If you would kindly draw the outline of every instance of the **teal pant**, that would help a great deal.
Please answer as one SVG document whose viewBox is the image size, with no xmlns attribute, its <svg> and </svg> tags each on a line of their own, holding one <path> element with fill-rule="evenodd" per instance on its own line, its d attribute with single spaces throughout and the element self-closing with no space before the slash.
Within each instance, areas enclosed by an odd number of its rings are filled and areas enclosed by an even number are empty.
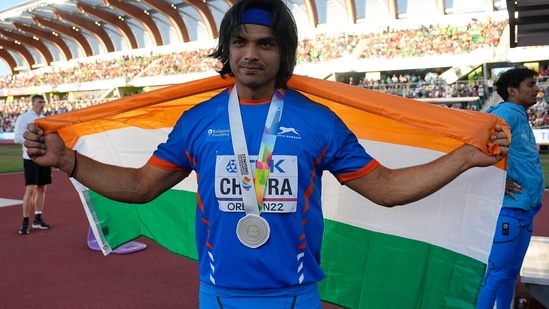
<svg viewBox="0 0 549 309">
<path fill-rule="evenodd" d="M 492 309 L 495 302 L 497 305 L 497 309 L 510 309 L 513 300 L 515 281 L 520 270 L 532 235 L 533 227 L 533 219 L 535 215 L 541 207 L 541 203 L 538 207 L 529 211 L 519 209 L 503 207 L 500 212 L 497 224 L 492 247 L 490 253 L 485 276 L 482 284 L 477 303 L 477 309 Z"/>
</svg>

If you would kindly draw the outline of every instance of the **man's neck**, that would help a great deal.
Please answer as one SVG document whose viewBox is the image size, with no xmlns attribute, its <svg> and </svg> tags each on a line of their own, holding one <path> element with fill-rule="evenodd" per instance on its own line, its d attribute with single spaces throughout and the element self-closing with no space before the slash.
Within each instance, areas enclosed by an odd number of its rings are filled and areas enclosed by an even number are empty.
<svg viewBox="0 0 549 309">
<path fill-rule="evenodd" d="M 253 88 L 242 86 L 237 86 L 239 99 L 249 101 L 260 101 L 268 99 L 271 99 L 276 89 L 273 86 L 257 88 Z"/>
</svg>

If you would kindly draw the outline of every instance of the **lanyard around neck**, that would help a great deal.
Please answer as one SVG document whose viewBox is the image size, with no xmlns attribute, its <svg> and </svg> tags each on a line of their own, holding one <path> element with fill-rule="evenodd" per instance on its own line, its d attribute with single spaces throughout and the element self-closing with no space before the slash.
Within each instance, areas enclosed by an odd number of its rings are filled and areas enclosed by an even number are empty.
<svg viewBox="0 0 549 309">
<path fill-rule="evenodd" d="M 245 210 L 247 215 L 251 214 L 258 215 L 261 213 L 264 194 L 270 168 L 270 164 L 279 128 L 284 102 L 283 94 L 276 90 L 273 95 L 267 116 L 261 143 L 257 160 L 256 160 L 254 176 L 252 177 L 251 163 L 249 157 L 243 125 L 236 85 L 232 89 L 229 100 L 228 109 L 232 143 L 238 172 Z"/>
</svg>

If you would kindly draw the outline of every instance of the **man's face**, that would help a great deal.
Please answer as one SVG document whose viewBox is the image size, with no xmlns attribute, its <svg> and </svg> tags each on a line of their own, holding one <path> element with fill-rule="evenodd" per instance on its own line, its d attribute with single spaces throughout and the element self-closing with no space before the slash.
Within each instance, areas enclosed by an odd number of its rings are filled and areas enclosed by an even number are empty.
<svg viewBox="0 0 549 309">
<path fill-rule="evenodd" d="M 45 100 L 41 98 L 35 98 L 32 102 L 32 110 L 36 112 L 36 113 L 40 115 L 43 112 L 45 104 Z"/>
<path fill-rule="evenodd" d="M 275 90 L 276 78 L 278 72 L 279 72 L 281 60 L 280 49 L 269 27 L 252 24 L 242 25 L 242 35 L 231 38 L 229 50 L 229 60 L 232 71 L 236 78 L 240 98 L 250 100 L 270 98 Z"/>
<path fill-rule="evenodd" d="M 527 108 L 537 103 L 536 97 L 540 89 L 537 85 L 535 78 L 529 77 L 521 82 L 518 88 L 509 87 L 510 101 L 518 104 L 523 106 L 523 107 Z"/>
</svg>

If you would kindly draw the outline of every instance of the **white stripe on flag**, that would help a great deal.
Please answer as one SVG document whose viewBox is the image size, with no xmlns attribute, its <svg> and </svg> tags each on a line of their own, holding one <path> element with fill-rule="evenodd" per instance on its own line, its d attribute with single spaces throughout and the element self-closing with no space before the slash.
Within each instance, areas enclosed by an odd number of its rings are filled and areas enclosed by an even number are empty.
<svg viewBox="0 0 549 309">
<path fill-rule="evenodd" d="M 326 218 L 365 229 L 421 241 L 437 245 L 462 254 L 486 263 L 495 228 L 495 219 L 503 198 L 504 178 L 505 171 L 494 167 L 470 169 L 442 189 L 428 197 L 408 205 L 391 208 L 380 207 L 345 187 L 340 185 L 334 177 L 328 174 L 324 175 L 323 200 L 323 210 Z M 362 145 L 385 166 L 396 168 L 425 163 L 440 157 L 442 153 L 419 148 L 361 140 Z"/>
</svg>

